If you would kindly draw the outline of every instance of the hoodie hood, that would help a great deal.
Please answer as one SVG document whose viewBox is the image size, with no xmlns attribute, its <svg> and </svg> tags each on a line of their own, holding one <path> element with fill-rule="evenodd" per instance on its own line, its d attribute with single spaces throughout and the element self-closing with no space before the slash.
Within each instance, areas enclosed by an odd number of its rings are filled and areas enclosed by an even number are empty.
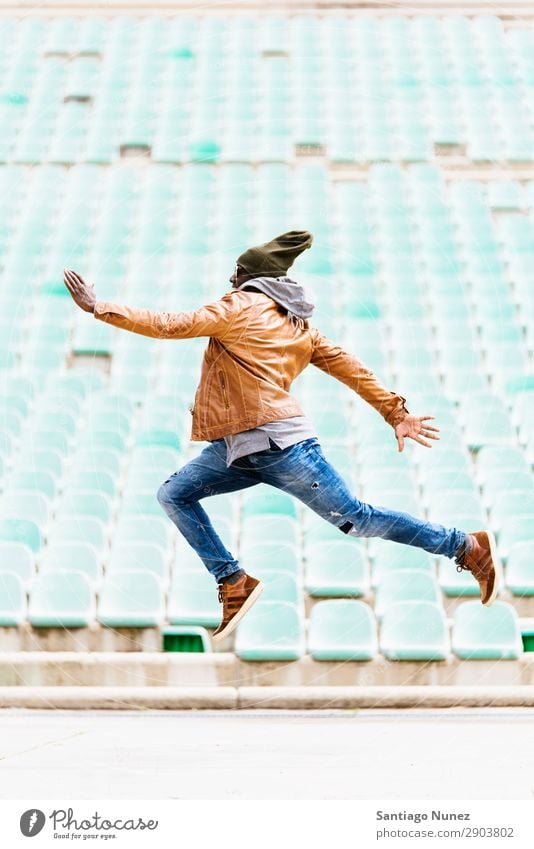
<svg viewBox="0 0 534 849">
<path fill-rule="evenodd" d="M 270 297 L 287 310 L 289 318 L 294 322 L 298 319 L 308 319 L 312 314 L 315 306 L 310 293 L 302 286 L 287 276 L 279 277 L 259 277 L 250 279 L 239 286 L 236 290 L 246 290 L 249 286 L 257 289 Z"/>
</svg>

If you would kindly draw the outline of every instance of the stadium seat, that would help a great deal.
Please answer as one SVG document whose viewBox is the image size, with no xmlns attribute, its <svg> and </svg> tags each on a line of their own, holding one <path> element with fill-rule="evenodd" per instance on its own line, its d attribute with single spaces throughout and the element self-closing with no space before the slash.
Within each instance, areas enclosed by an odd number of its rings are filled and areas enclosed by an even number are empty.
<svg viewBox="0 0 534 849">
<path fill-rule="evenodd" d="M 59 518 L 86 516 L 94 517 L 100 520 L 105 524 L 109 524 L 111 517 L 111 502 L 109 497 L 105 493 L 89 490 L 75 490 L 71 489 L 60 498 L 57 507 L 57 514 Z"/>
<path fill-rule="evenodd" d="M 164 599 L 160 582 L 155 575 L 147 571 L 125 571 L 112 572 L 105 577 L 100 590 L 97 614 L 97 618 L 100 623 L 109 627 L 143 628 L 159 626 L 163 622 L 164 616 Z"/>
<path fill-rule="evenodd" d="M 180 569 L 173 572 L 172 580 L 168 595 L 167 606 L 167 618 L 171 624 L 196 625 L 216 628 L 221 621 L 222 607 L 218 600 L 217 585 L 213 577 L 205 568 L 201 562 L 196 570 L 186 569 Z"/>
<path fill-rule="evenodd" d="M 102 577 L 102 573 L 98 551 L 89 543 L 74 541 L 72 542 L 59 542 L 46 548 L 39 560 L 39 575 L 49 572 L 70 571 L 82 572 L 88 579 L 94 589 L 98 587 Z"/>
<path fill-rule="evenodd" d="M 244 540 L 241 545 L 239 559 L 244 569 L 253 575 L 257 573 L 263 577 L 267 577 L 271 572 L 280 570 L 288 572 L 296 576 L 300 573 L 301 562 L 298 550 L 293 544 L 279 544 L 271 540 L 264 543 Z"/>
<path fill-rule="evenodd" d="M 28 620 L 35 627 L 58 627 L 65 628 L 89 626 L 95 617 L 95 595 L 89 579 L 83 572 L 74 571 L 51 571 L 38 575 L 32 584 L 28 612 Z"/>
<path fill-rule="evenodd" d="M 303 608 L 303 596 L 301 587 L 295 576 L 288 572 L 281 570 L 270 572 L 264 579 L 264 589 L 262 593 L 262 601 L 286 602 Z"/>
<path fill-rule="evenodd" d="M 254 493 L 245 495 L 243 503 L 242 512 L 244 522 L 250 517 L 266 514 L 268 514 L 268 521 L 273 514 L 278 514 L 291 517 L 297 519 L 297 513 L 296 502 L 287 495 L 281 492 L 274 491 L 258 492 L 254 491 Z"/>
<path fill-rule="evenodd" d="M 388 660 L 409 660 L 413 661 L 434 660 L 446 660 L 450 654 L 450 641 L 444 612 L 440 606 L 428 601 L 400 601 L 390 606 L 383 615 L 380 630 L 380 651 Z"/>
<path fill-rule="evenodd" d="M 512 544 L 509 550 L 505 572 L 505 580 L 506 586 L 514 596 L 534 596 L 534 541 L 525 541 Z"/>
<path fill-rule="evenodd" d="M 323 661 L 341 661 L 353 660 L 362 661 L 374 659 L 378 652 L 376 623 L 371 608 L 362 602 L 338 599 L 318 602 L 312 608 L 309 621 L 308 640 L 308 651 L 314 660 Z"/>
<path fill-rule="evenodd" d="M 441 607 L 442 603 L 441 592 L 436 578 L 427 571 L 415 569 L 403 569 L 384 575 L 377 587 L 375 594 L 374 611 L 377 618 L 381 618 L 390 606 L 398 602 L 413 601 L 425 601 L 434 603 Z"/>
<path fill-rule="evenodd" d="M 17 573 L 1 569 L 0 572 L 0 627 L 13 627 L 18 625 L 25 621 L 27 610 L 26 596 L 22 579 Z"/>
<path fill-rule="evenodd" d="M 286 602 L 264 602 L 260 599 L 251 609 L 245 618 L 237 625 L 235 640 L 235 653 L 241 660 L 252 661 L 284 661 L 297 660 L 305 653 L 304 627 L 302 618 L 297 607 Z"/>
<path fill-rule="evenodd" d="M 107 574 L 114 574 L 119 571 L 145 571 L 155 575 L 164 587 L 168 585 L 169 577 L 168 565 L 164 550 L 159 546 L 152 543 L 135 543 L 125 543 L 119 547 L 114 547 L 112 552 L 107 562 Z"/>
<path fill-rule="evenodd" d="M 35 555 L 31 548 L 23 542 L 13 541 L 0 541 L 0 572 L 8 571 L 17 574 L 26 589 L 30 585 L 35 573 Z"/>
<path fill-rule="evenodd" d="M 6 541 L 19 542 L 23 543 L 35 552 L 39 550 L 42 544 L 42 534 L 38 525 L 34 522 L 30 520 L 15 518 L 0 519 L 0 542 Z"/>
<path fill-rule="evenodd" d="M 372 586 L 377 587 L 384 578 L 401 570 L 414 570 L 424 571 L 434 577 L 435 571 L 432 555 L 424 550 L 413 546 L 409 546 L 378 538 L 370 538 L 369 543 L 369 553 L 372 563 Z"/>
<path fill-rule="evenodd" d="M 351 541 L 342 541 L 336 542 L 323 542 L 317 544 L 307 553 L 305 573 L 305 589 L 311 597 L 361 596 L 366 595 L 370 589 L 369 568 L 364 549 Z"/>
<path fill-rule="evenodd" d="M 464 660 L 475 659 L 516 659 L 521 656 L 523 649 L 518 617 L 512 605 L 502 601 L 497 601 L 489 608 L 485 608 L 478 602 L 464 602 L 457 607 L 454 613 L 452 636 L 452 648 L 455 655 Z"/>
<path fill-rule="evenodd" d="M 509 516 L 503 519 L 500 530 L 497 535 L 498 550 L 502 559 L 506 560 L 513 545 L 522 542 L 534 541 L 534 514 L 517 516 Z"/>
</svg>

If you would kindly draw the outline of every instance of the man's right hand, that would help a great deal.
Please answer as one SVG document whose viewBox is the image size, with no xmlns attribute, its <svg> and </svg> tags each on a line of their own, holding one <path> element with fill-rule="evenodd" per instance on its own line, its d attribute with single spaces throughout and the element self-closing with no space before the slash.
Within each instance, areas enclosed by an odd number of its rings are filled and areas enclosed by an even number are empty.
<svg viewBox="0 0 534 849">
<path fill-rule="evenodd" d="M 94 286 L 85 282 L 81 276 L 72 270 L 68 269 L 64 269 L 64 281 L 67 288 L 76 304 L 83 310 L 89 312 L 94 312 L 94 308 L 96 303 L 96 296 L 94 290 Z"/>
</svg>

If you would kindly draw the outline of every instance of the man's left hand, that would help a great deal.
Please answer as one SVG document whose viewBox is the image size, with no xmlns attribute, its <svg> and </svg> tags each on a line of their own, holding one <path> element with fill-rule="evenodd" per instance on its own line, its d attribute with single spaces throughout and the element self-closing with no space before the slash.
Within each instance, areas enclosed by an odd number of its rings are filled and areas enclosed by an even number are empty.
<svg viewBox="0 0 534 849">
<path fill-rule="evenodd" d="M 439 432 L 439 428 L 424 423 L 430 419 L 435 419 L 435 416 L 426 416 L 418 417 L 410 414 L 394 428 L 399 447 L 399 452 L 402 452 L 404 447 L 404 439 L 407 437 L 413 439 L 417 442 L 427 447 L 432 447 L 431 443 L 427 442 L 425 438 L 430 439 L 439 440 L 440 437 L 434 434 Z"/>
</svg>

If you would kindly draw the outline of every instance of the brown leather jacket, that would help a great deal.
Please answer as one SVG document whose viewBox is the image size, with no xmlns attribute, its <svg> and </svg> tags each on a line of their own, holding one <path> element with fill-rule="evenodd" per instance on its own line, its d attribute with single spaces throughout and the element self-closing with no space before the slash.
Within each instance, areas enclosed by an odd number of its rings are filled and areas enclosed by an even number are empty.
<svg viewBox="0 0 534 849">
<path fill-rule="evenodd" d="M 392 427 L 406 417 L 405 398 L 385 389 L 370 370 L 355 356 L 346 352 L 302 319 L 294 324 L 274 301 L 264 293 L 233 290 L 218 300 L 193 311 L 171 313 L 137 309 L 105 301 L 97 301 L 94 312 L 96 318 L 124 329 L 155 338 L 180 339 L 206 336 L 210 339 L 203 358 L 200 382 L 195 395 L 191 439 L 197 441 L 208 441 L 250 429 L 273 420 L 305 414 L 300 405 L 289 393 L 293 380 L 311 363 L 350 387 L 375 408 Z"/>
</svg>

